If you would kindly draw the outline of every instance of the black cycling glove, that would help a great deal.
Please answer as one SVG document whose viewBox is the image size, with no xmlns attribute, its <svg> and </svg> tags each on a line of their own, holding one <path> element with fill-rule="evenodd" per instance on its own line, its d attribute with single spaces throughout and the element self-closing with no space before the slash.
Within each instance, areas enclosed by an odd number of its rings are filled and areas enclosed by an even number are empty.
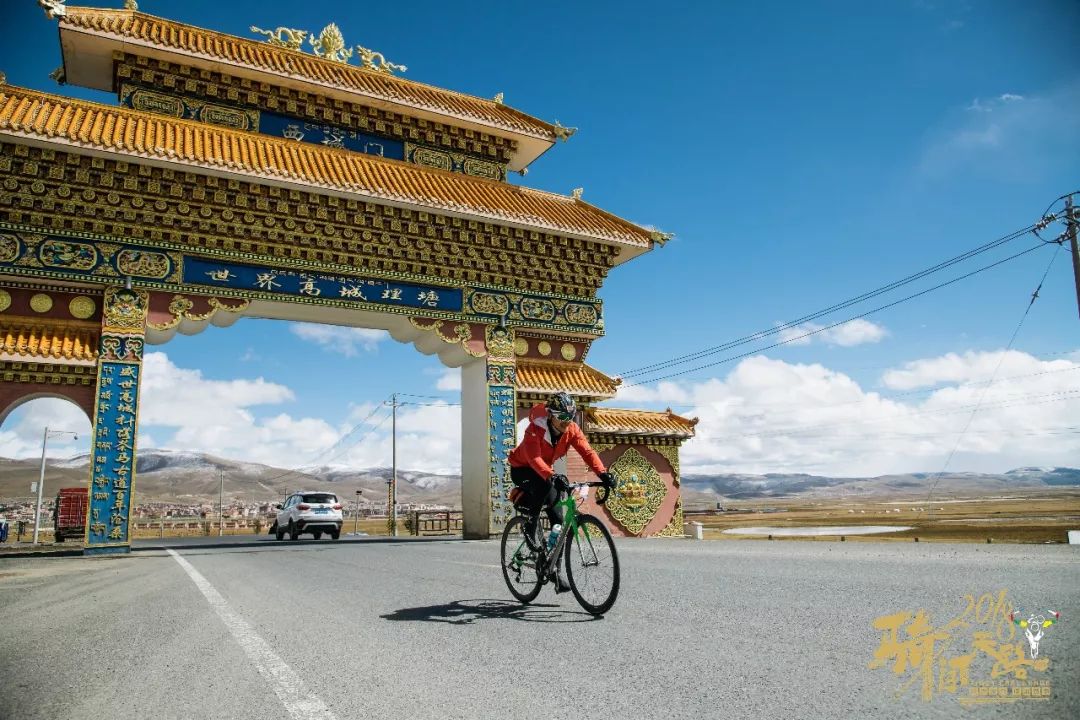
<svg viewBox="0 0 1080 720">
<path fill-rule="evenodd" d="M 614 478 L 610 472 L 603 472 L 598 475 L 598 477 L 609 489 L 613 489 L 615 485 Z"/>
</svg>

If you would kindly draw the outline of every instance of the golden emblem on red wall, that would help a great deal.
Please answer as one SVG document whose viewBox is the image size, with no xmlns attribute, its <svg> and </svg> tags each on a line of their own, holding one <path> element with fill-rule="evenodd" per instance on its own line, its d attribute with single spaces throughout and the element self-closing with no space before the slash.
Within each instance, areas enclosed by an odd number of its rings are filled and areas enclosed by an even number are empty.
<svg viewBox="0 0 1080 720">
<path fill-rule="evenodd" d="M 616 486 L 606 504 L 607 510 L 616 521 L 631 534 L 638 535 L 642 533 L 658 512 L 667 494 L 667 488 L 659 473 L 649 460 L 637 450 L 631 447 L 626 450 L 608 467 L 616 479 Z"/>
</svg>

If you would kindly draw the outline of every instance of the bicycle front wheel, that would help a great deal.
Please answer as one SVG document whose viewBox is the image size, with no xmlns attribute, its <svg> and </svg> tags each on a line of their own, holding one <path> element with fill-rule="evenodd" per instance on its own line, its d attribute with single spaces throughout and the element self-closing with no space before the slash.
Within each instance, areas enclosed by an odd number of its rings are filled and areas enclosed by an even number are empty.
<svg viewBox="0 0 1080 720">
<path fill-rule="evenodd" d="M 567 541 L 565 551 L 565 560 L 569 583 L 576 599 L 587 612 L 598 616 L 606 612 L 613 606 L 617 597 L 620 581 L 619 561 L 614 543 L 608 530 L 598 518 L 586 514 L 578 515 L 576 532 Z"/>
<path fill-rule="evenodd" d="M 501 562 L 504 579 L 512 595 L 522 603 L 529 603 L 539 594 L 542 583 L 542 574 L 537 567 L 539 560 L 537 552 L 530 549 L 526 541 L 524 528 L 526 520 L 523 516 L 519 515 L 511 519 L 504 528 L 501 543 Z"/>
</svg>

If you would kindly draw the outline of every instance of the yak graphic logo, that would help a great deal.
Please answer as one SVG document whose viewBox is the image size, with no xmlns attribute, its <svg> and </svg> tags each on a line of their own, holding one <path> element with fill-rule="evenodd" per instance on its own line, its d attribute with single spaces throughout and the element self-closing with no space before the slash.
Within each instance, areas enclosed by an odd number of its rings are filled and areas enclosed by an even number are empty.
<svg viewBox="0 0 1080 720">
<path fill-rule="evenodd" d="M 1022 609 L 1018 608 L 1008 616 L 1010 621 L 1024 629 L 1029 645 L 1031 660 L 1037 659 L 1039 652 L 1039 645 L 1045 634 L 1044 629 L 1049 627 L 1060 619 L 1060 613 L 1055 611 L 1047 611 L 1047 615 L 1033 613 L 1026 619 L 1022 619 L 1023 613 Z"/>
</svg>

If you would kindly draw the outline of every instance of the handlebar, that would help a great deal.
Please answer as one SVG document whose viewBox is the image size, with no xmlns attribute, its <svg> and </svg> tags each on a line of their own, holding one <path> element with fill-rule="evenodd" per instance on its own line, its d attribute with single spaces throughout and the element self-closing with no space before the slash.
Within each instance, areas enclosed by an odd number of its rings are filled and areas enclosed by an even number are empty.
<svg viewBox="0 0 1080 720">
<path fill-rule="evenodd" d="M 602 482 L 587 482 L 583 483 L 569 483 L 568 487 L 572 490 L 585 487 L 597 487 L 602 489 L 597 492 L 597 503 L 600 505 L 604 505 L 608 498 L 610 491 L 610 487 L 606 484 Z"/>
</svg>

